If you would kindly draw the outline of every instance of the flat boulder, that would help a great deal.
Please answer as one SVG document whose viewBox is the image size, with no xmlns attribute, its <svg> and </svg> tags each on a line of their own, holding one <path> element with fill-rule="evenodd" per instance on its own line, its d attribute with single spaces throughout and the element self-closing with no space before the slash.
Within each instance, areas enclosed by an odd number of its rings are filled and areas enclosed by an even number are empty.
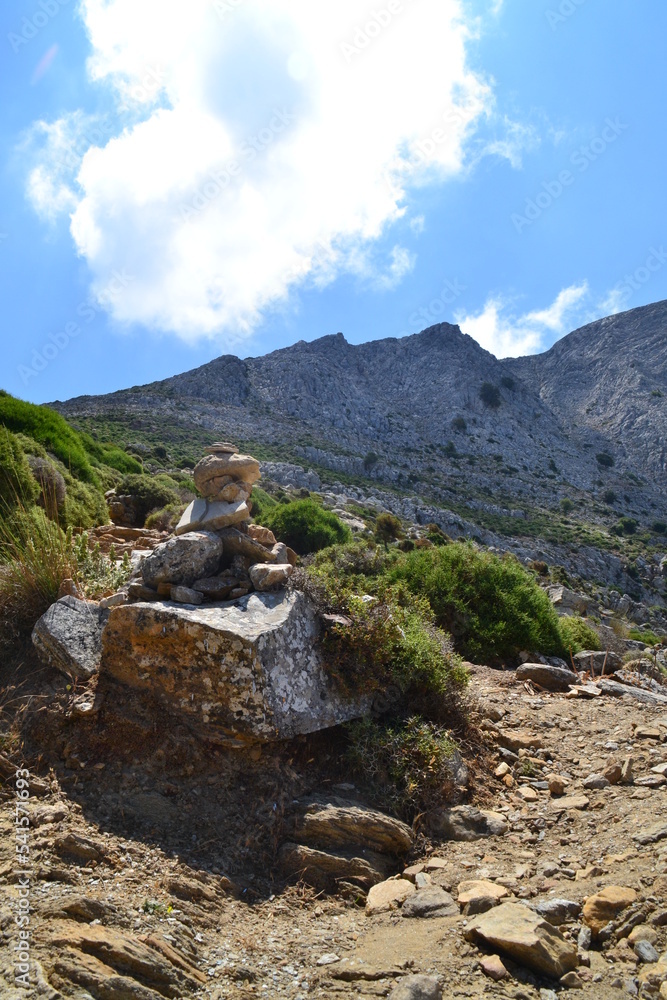
<svg viewBox="0 0 667 1000">
<path fill-rule="evenodd" d="M 501 836 L 507 833 L 509 827 L 506 818 L 497 812 L 482 810 L 472 806 L 463 805 L 450 808 L 445 808 L 434 811 L 428 818 L 428 825 L 430 834 L 447 840 L 462 841 L 472 841 L 491 836 Z"/>
<path fill-rule="evenodd" d="M 565 938 L 559 930 L 523 904 L 515 902 L 507 902 L 473 919 L 465 930 L 465 936 L 467 940 L 499 951 L 521 964 L 541 974 L 558 979 L 579 966 L 576 946 Z"/>
<path fill-rule="evenodd" d="M 557 692 L 568 692 L 570 685 L 579 683 L 579 678 L 577 674 L 566 668 L 539 663 L 524 663 L 517 668 L 516 675 L 517 680 L 524 681 L 532 681 L 548 691 Z"/>
<path fill-rule="evenodd" d="M 250 515 L 250 511 L 244 499 L 229 503 L 201 499 L 197 499 L 190 504 L 183 514 L 175 530 L 175 536 L 202 531 L 215 531 L 236 525 L 248 519 Z"/>
<path fill-rule="evenodd" d="M 161 544 L 141 562 L 141 571 L 144 583 L 148 587 L 156 588 L 160 584 L 172 584 L 191 586 L 196 580 L 215 575 L 219 567 L 223 554 L 223 543 L 217 535 L 204 531 L 194 532 L 182 537 L 174 537 Z"/>
<path fill-rule="evenodd" d="M 509 890 L 503 886 L 488 880 L 468 880 L 461 882 L 458 888 L 458 904 L 466 916 L 473 916 L 488 911 L 510 895 Z"/>
<path fill-rule="evenodd" d="M 316 641 L 319 634 L 318 615 L 302 593 L 281 591 L 276 593 L 251 594 L 231 604 L 191 607 L 160 601 L 127 605 L 112 609 L 103 637 L 100 673 L 105 680 L 119 683 L 158 703 L 204 738 L 227 745 L 288 739 L 300 734 L 318 731 L 367 714 L 370 707 L 370 697 L 349 698 L 337 690 L 324 668 Z"/>
<path fill-rule="evenodd" d="M 309 801 L 303 804 L 292 821 L 291 835 L 300 842 L 322 848 L 348 848 L 362 843 L 374 851 L 395 857 L 401 857 L 408 853 L 413 845 L 412 829 L 400 820 L 365 806 L 337 799 L 333 802 Z"/>
<path fill-rule="evenodd" d="M 32 633 L 32 641 L 41 659 L 68 676 L 87 679 L 97 673 L 100 665 L 102 642 L 102 633 L 109 616 L 109 611 L 71 596 L 65 596 L 51 606 L 37 622 Z"/>
</svg>

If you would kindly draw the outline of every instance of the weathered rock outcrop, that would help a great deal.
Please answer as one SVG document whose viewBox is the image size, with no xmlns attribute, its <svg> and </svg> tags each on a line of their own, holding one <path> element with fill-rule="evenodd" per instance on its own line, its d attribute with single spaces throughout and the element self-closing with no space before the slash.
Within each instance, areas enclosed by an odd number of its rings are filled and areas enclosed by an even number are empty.
<svg viewBox="0 0 667 1000">
<path fill-rule="evenodd" d="M 147 586 L 156 587 L 160 584 L 175 584 L 188 586 L 199 579 L 213 576 L 218 570 L 223 554 L 223 544 L 220 538 L 211 532 L 192 532 L 185 538 L 173 538 L 161 544 L 143 561 L 141 569 L 144 582 Z"/>
<path fill-rule="evenodd" d="M 69 676 L 87 679 L 96 673 L 100 664 L 102 631 L 109 615 L 109 611 L 67 595 L 53 604 L 35 625 L 32 635 L 32 640 L 42 660 Z"/>
<path fill-rule="evenodd" d="M 331 684 L 314 645 L 319 631 L 316 616 L 304 594 L 283 591 L 269 594 L 253 594 L 230 605 L 193 608 L 162 602 L 129 604 L 112 610 L 104 633 L 100 675 L 156 698 L 207 739 L 229 744 L 290 738 L 298 734 L 323 729 L 364 714 L 368 707 L 364 700 L 344 700 Z"/>
</svg>

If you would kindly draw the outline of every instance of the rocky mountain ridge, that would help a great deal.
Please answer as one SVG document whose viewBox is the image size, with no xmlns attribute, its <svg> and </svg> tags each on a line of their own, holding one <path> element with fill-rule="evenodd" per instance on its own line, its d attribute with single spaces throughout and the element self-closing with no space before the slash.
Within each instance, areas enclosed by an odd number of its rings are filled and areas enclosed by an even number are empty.
<svg viewBox="0 0 667 1000">
<path fill-rule="evenodd" d="M 399 497 L 416 497 L 420 504 L 473 523 L 468 535 L 496 544 L 499 538 L 530 537 L 534 558 L 542 558 L 533 540 L 550 543 L 550 552 L 569 545 L 573 558 L 583 548 L 618 550 L 612 528 L 619 517 L 631 518 L 645 532 L 665 518 L 667 358 L 667 301 L 597 321 L 569 334 L 543 355 L 500 361 L 452 324 L 442 323 L 409 337 L 350 345 L 340 333 L 246 360 L 225 355 L 199 368 L 162 381 L 101 396 L 85 396 L 51 405 L 72 421 L 101 436 L 112 429 L 114 440 L 199 444 L 215 434 L 233 438 L 258 457 L 313 470 L 329 488 L 338 481 L 370 490 L 374 484 Z M 639 553 L 618 552 L 610 561 L 635 559 Z M 571 504 L 575 509 L 571 521 L 560 516 Z M 610 573 L 596 574 L 596 578 L 614 582 Z M 650 548 L 642 556 L 665 555 Z"/>
</svg>

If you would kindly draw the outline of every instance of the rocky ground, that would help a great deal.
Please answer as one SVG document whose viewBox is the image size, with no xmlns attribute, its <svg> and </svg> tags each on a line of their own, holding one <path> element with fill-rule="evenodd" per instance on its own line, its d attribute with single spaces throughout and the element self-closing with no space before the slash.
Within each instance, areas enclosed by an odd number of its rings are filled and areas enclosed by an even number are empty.
<svg viewBox="0 0 667 1000">
<path fill-rule="evenodd" d="M 446 997 L 551 998 L 567 987 L 599 1000 L 631 995 L 658 996 L 667 968 L 656 961 L 667 949 L 667 782 L 660 773 L 667 758 L 667 707 L 627 696 L 578 698 L 544 692 L 510 674 L 474 667 L 473 687 L 482 739 L 465 750 L 471 769 L 470 803 L 494 812 L 502 834 L 472 841 L 428 839 L 419 820 L 413 849 L 392 871 L 408 878 L 375 887 L 366 902 L 361 891 L 327 895 L 285 879 L 277 862 L 294 800 L 308 795 L 362 797 L 341 764 L 341 741 L 337 731 L 247 752 L 209 751 L 175 726 L 133 715 L 133 704 L 96 705 L 94 688 L 67 685 L 66 679 L 26 663 L 15 676 L 4 676 L 6 734 L 0 759 L 4 789 L 0 809 L 0 910 L 2 997 L 74 997 L 80 1000 L 199 998 L 387 996 L 402 983 L 404 997 L 439 996 L 427 982 L 418 993 L 416 974 L 438 979 Z M 469 941 L 477 916 L 492 900 L 504 906 L 504 931 L 526 912 L 537 936 L 554 933 L 525 906 L 536 908 L 553 924 L 559 924 L 557 949 L 578 956 L 565 984 L 534 970 L 546 961 L 535 940 L 523 954 L 481 945 L 480 935 Z M 20 893 L 30 890 L 31 988 L 14 984 Z M 16 838 L 16 767 L 29 769 L 28 836 Z M 589 945 L 580 910 L 585 901 L 611 886 L 619 888 L 587 906 L 587 920 L 601 935 Z M 17 861 L 17 843 L 29 845 L 28 877 Z M 456 824 L 460 836 L 471 820 L 464 809 Z M 382 904 L 388 894 L 408 902 Z M 29 679 L 12 690 L 18 676 Z"/>
</svg>

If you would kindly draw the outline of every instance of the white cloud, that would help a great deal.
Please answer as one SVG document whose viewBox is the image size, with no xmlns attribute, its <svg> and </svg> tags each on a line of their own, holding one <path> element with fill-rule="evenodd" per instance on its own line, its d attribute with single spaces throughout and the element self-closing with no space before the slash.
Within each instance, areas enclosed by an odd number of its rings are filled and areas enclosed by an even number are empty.
<svg viewBox="0 0 667 1000">
<path fill-rule="evenodd" d="M 468 68 L 466 58 L 470 35 L 461 0 L 402 0 L 399 12 L 388 18 L 376 4 L 349 0 L 191 0 L 187 5 L 166 0 L 81 0 L 81 12 L 91 43 L 90 76 L 113 93 L 120 108 L 131 108 L 135 118 L 118 117 L 111 137 L 88 144 L 72 183 L 49 182 L 47 154 L 33 170 L 27 190 L 35 205 L 45 216 L 69 209 L 74 242 L 93 273 L 93 290 L 105 288 L 114 269 L 133 277 L 109 307 L 117 321 L 142 323 L 194 340 L 203 335 L 220 336 L 230 344 L 251 332 L 267 309 L 287 300 L 290 292 L 308 280 L 323 286 L 344 271 L 355 272 L 379 288 L 392 288 L 414 265 L 409 252 L 396 245 L 386 266 L 370 267 L 374 244 L 405 213 L 411 184 L 428 177 L 442 182 L 464 171 L 467 143 L 477 122 L 493 105 L 490 86 Z M 514 136 L 502 154 L 514 157 L 522 136 Z M 438 125 L 438 138 L 422 147 Z M 66 129 L 67 121 L 45 127 Z"/>
<path fill-rule="evenodd" d="M 463 332 L 474 338 L 480 345 L 498 358 L 523 356 L 544 350 L 555 340 L 574 329 L 582 307 L 590 291 L 586 281 L 563 289 L 552 304 L 545 309 L 517 315 L 513 308 L 513 302 L 501 296 L 488 300 L 481 312 L 475 315 L 460 313 L 455 317 Z"/>
</svg>

